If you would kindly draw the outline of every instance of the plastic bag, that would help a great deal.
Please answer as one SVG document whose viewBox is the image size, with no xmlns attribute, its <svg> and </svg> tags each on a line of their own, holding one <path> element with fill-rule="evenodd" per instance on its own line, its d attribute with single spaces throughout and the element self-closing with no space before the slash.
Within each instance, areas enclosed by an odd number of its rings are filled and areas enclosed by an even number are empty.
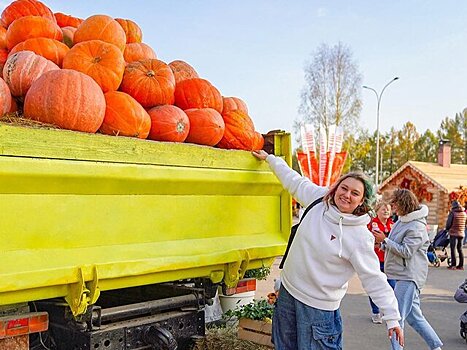
<svg viewBox="0 0 467 350">
<path fill-rule="evenodd" d="M 454 298 L 457 302 L 462 303 L 467 303 L 467 279 L 459 286 L 454 295 Z"/>
</svg>

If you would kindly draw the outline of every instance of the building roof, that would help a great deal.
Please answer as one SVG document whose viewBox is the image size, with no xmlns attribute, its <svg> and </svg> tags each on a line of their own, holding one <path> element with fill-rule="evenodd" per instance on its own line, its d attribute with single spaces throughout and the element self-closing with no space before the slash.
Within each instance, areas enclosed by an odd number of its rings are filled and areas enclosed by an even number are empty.
<svg viewBox="0 0 467 350">
<path fill-rule="evenodd" d="M 448 193 L 458 190 L 460 185 L 467 186 L 467 165 L 461 164 L 451 164 L 450 167 L 443 167 L 436 163 L 431 163 L 415 161 L 408 161 L 389 177 L 380 185 L 380 190 L 383 188 L 403 171 L 409 167 L 427 179 L 440 189 Z"/>
</svg>

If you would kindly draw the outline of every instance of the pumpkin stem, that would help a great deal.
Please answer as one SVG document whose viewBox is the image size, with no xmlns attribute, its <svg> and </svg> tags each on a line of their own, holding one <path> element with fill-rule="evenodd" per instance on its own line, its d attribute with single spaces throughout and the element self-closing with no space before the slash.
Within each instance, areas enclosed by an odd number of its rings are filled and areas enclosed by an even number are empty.
<svg viewBox="0 0 467 350">
<path fill-rule="evenodd" d="M 152 70 L 148 70 L 150 71 L 147 71 L 146 75 L 149 77 L 154 77 L 155 76 L 155 72 Z"/>
<path fill-rule="evenodd" d="M 92 61 L 92 63 L 97 63 L 101 61 L 102 59 L 102 58 L 98 56 L 99 57 L 94 57 Z"/>
</svg>

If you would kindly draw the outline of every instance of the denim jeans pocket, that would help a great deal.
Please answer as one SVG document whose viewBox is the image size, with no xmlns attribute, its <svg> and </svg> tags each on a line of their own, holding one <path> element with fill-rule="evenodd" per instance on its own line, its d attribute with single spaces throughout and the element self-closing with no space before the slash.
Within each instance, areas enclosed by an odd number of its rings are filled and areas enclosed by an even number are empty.
<svg viewBox="0 0 467 350">
<path fill-rule="evenodd" d="M 328 349 L 337 349 L 335 350 L 341 349 L 341 340 L 342 326 L 337 323 L 333 320 L 328 322 L 320 323 L 312 325 L 312 329 L 313 339 L 319 343 L 323 348 Z"/>
</svg>

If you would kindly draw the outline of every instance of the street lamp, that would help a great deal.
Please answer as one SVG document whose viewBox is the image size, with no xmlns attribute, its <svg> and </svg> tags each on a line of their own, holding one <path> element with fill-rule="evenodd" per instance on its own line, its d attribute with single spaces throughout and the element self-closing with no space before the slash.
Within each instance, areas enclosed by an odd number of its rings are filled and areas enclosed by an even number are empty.
<svg viewBox="0 0 467 350">
<path fill-rule="evenodd" d="M 372 88 L 367 86 L 363 86 L 363 88 L 368 89 L 374 92 L 376 96 L 377 100 L 377 127 L 376 154 L 376 164 L 375 183 L 376 187 L 378 186 L 379 180 L 379 138 L 380 140 L 379 131 L 379 122 L 380 118 L 379 115 L 381 100 L 384 91 L 390 84 L 399 79 L 399 77 L 395 77 L 385 85 L 379 95 L 376 90 Z"/>
</svg>

